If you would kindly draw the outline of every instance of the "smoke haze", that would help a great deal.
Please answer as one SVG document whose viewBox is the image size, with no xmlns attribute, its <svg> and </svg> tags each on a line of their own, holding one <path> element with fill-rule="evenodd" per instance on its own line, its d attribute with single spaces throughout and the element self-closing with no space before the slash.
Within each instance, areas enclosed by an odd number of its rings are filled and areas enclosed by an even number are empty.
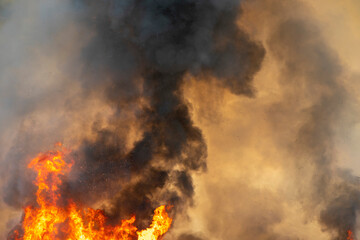
<svg viewBox="0 0 360 240">
<path fill-rule="evenodd" d="M 339 240 L 346 239 L 348 229 L 357 234 L 357 215 L 359 204 L 359 173 L 357 141 L 360 137 L 357 124 L 359 119 L 357 81 L 359 75 L 358 18 L 360 6 L 355 0 L 335 1 L 256 0 L 252 1 L 226 0 L 197 1 L 193 0 L 142 1 L 32 0 L 0 0 L 0 144 L 2 200 L 0 232 L 3 239 L 21 220 L 21 207 L 34 200 L 33 175 L 26 168 L 26 163 L 40 151 L 50 150 L 55 142 L 62 141 L 71 150 L 76 163 L 62 190 L 64 194 L 85 205 L 103 208 L 113 222 L 136 213 L 138 227 L 148 226 L 153 209 L 160 204 L 173 204 L 174 225 L 165 239 L 191 240 L 210 239 L 320 239 Z"/>
</svg>

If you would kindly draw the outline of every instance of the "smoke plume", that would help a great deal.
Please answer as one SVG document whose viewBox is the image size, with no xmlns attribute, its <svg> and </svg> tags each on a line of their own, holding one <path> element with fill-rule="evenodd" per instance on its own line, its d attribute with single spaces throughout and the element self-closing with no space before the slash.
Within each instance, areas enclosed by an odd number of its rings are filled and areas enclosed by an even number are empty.
<svg viewBox="0 0 360 240">
<path fill-rule="evenodd" d="M 69 1 L 63 5 L 54 1 L 47 3 L 37 0 L 37 7 L 53 7 L 52 4 L 58 4 L 67 9 L 78 26 L 89 31 L 91 36 L 86 43 L 80 46 L 79 55 L 73 60 L 81 62 L 80 83 L 82 96 L 93 95 L 98 91 L 102 91 L 105 104 L 111 107 L 112 115 L 106 119 L 101 114 L 92 122 L 90 137 L 85 137 L 82 143 L 78 143 L 79 149 L 72 154 L 75 159 L 79 159 L 75 169 L 76 177 L 70 178 L 63 190 L 67 196 L 86 204 L 94 204 L 101 200 L 106 202 L 106 210 L 111 218 L 118 220 L 135 213 L 139 226 L 145 220 L 149 221 L 154 206 L 161 203 L 173 205 L 177 211 L 192 203 L 194 192 L 191 173 L 206 169 L 206 144 L 201 130 L 193 124 L 188 102 L 184 98 L 182 91 L 186 75 L 209 77 L 214 76 L 224 88 L 230 89 L 234 94 L 244 94 L 252 97 L 253 91 L 251 82 L 254 75 L 259 69 L 265 52 L 259 44 L 254 42 L 236 25 L 241 11 L 239 1 L 135 1 Z M 15 166 L 15 174 L 8 179 L 4 191 L 4 200 L 8 205 L 19 206 L 31 191 L 24 191 L 17 186 L 25 169 Z M 12 160 L 9 164 L 9 168 L 14 168 L 13 162 L 21 166 L 22 159 L 26 154 L 33 153 L 27 147 L 33 140 L 33 133 L 25 131 L 20 134 L 7 158 Z M 133 143 L 129 139 L 130 129 L 135 129 Z M 39 29 L 53 27 L 43 22 Z M 15 1 L 9 5 L 19 4 L 24 1 Z M 29 181 L 19 185 L 29 185 Z M 46 39 L 52 44 L 53 39 Z M 133 124 L 129 123 L 130 119 L 134 120 Z"/>
<path fill-rule="evenodd" d="M 174 222 L 172 229 L 164 238 L 181 240 L 224 239 L 288 240 L 293 239 L 346 240 L 350 229 L 355 239 L 359 236 L 357 218 L 360 204 L 359 173 L 357 144 L 360 134 L 357 126 L 359 117 L 358 66 L 357 42 L 358 14 L 360 7 L 356 1 L 311 0 L 102 0 L 0 0 L 0 128 L 1 192 L 0 215 L 4 220 L 0 227 L 3 238 L 19 223 L 21 206 L 34 203 L 33 173 L 26 168 L 27 162 L 39 152 L 51 149 L 54 143 L 60 141 L 73 151 L 68 157 L 75 161 L 72 173 L 63 179 L 62 196 L 73 200 L 81 205 L 104 209 L 110 221 L 115 222 L 135 214 L 137 228 L 148 226 L 154 209 L 161 204 L 173 205 L 171 212 Z"/>
<path fill-rule="evenodd" d="M 83 83 L 88 89 L 105 85 L 103 76 L 107 75 L 105 90 L 109 103 L 114 105 L 115 111 L 121 114 L 122 108 L 135 105 L 137 118 L 140 126 L 141 136 L 134 143 L 132 148 L 126 151 L 124 144 L 117 131 L 122 126 L 115 117 L 110 130 L 105 128 L 95 129 L 96 135 L 94 140 L 85 142 L 82 146 L 85 160 L 82 172 L 79 177 L 85 193 L 91 193 L 91 189 L 99 187 L 99 182 L 106 182 L 118 181 L 122 176 L 136 180 L 125 185 L 111 202 L 111 214 L 122 217 L 134 213 L 142 219 L 151 214 L 153 201 L 168 202 L 181 210 L 183 204 L 191 203 L 193 192 L 191 172 L 206 169 L 206 145 L 200 129 L 194 125 L 188 105 L 183 96 L 182 89 L 185 74 L 214 76 L 221 81 L 222 86 L 230 89 L 236 94 L 252 94 L 251 79 L 260 67 L 264 52 L 260 46 L 249 39 L 247 35 L 237 27 L 236 22 L 240 13 L 239 1 L 214 2 L 210 1 L 103 1 L 83 2 L 80 19 L 87 23 L 91 23 L 96 35 L 84 49 L 83 60 L 86 64 L 85 73 L 90 75 Z M 108 189 L 105 185 L 101 189 Z M 76 186 L 73 191 L 78 191 Z"/>
<path fill-rule="evenodd" d="M 337 159 L 334 140 L 338 121 L 345 103 L 348 101 L 344 87 L 341 82 L 341 78 L 343 69 L 336 54 L 328 46 L 316 27 L 309 23 L 307 19 L 295 18 L 290 17 L 284 21 L 280 22 L 273 32 L 269 44 L 271 50 L 282 66 L 284 84 L 299 84 L 299 89 L 291 103 L 296 105 L 297 97 L 305 98 L 307 94 L 315 97 L 304 109 L 305 119 L 297 134 L 296 140 L 290 147 L 296 161 L 294 165 L 299 179 L 307 175 L 309 182 L 306 192 L 300 191 L 300 196 L 306 198 L 305 202 L 309 202 L 307 208 L 311 211 L 321 204 L 320 217 L 320 223 L 324 225 L 326 229 L 335 232 L 333 239 L 346 239 L 348 230 L 355 231 L 356 215 L 359 205 L 359 190 L 356 186 L 355 178 L 349 172 L 345 174 L 335 166 Z"/>
<path fill-rule="evenodd" d="M 242 117 L 228 113 L 242 127 L 234 128 L 227 133 L 228 138 L 236 129 L 243 134 L 232 141 L 238 145 L 231 150 L 241 155 L 235 158 L 230 155 L 217 156 L 224 158 L 231 158 L 232 164 L 228 163 L 233 168 L 235 159 L 241 159 L 237 166 L 243 177 L 233 183 L 228 176 L 232 173 L 228 168 L 212 173 L 215 180 L 210 184 L 203 180 L 209 196 L 214 204 L 202 211 L 210 211 L 214 208 L 221 214 L 213 217 L 205 212 L 209 226 L 209 235 L 215 235 L 222 239 L 234 238 L 243 239 L 314 239 L 324 235 L 323 239 L 347 239 L 348 231 L 355 232 L 352 236 L 356 238 L 356 221 L 359 204 L 359 190 L 357 176 L 339 166 L 339 132 L 349 131 L 342 124 L 350 124 L 347 113 L 353 100 L 346 87 L 344 80 L 346 71 L 335 51 L 330 47 L 311 14 L 309 6 L 299 1 L 258 0 L 246 2 L 244 9 L 245 16 L 241 24 L 263 41 L 268 54 L 261 71 L 255 81 L 261 81 L 262 92 L 256 101 L 234 100 L 231 96 L 225 97 L 245 107 L 231 106 L 242 113 Z M 320 233 L 312 235 L 313 230 L 307 229 L 308 234 L 301 233 L 299 229 L 309 227 L 315 220 L 319 225 Z M 206 135 L 220 135 L 219 131 L 207 129 Z M 293 231 L 289 230 L 297 220 L 297 229 Z M 196 101 L 203 102 L 201 97 L 192 96 Z M 222 192 L 231 198 L 219 196 L 218 191 Z M 297 212 L 297 216 L 291 217 L 292 211 Z M 242 199 L 238 205 L 234 199 Z M 262 78 L 272 82 L 267 84 Z M 241 183 L 252 187 L 242 187 Z M 219 219 L 228 219 L 219 223 Z M 212 143 L 212 148 L 219 143 Z M 234 189 L 238 192 L 228 193 Z"/>
</svg>

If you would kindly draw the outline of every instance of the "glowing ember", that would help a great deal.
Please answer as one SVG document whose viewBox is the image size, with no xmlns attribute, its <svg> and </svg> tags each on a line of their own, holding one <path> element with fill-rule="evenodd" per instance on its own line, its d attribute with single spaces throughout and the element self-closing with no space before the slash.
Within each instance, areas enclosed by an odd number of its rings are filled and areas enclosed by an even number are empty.
<svg viewBox="0 0 360 240">
<path fill-rule="evenodd" d="M 64 157 L 66 149 L 58 150 L 41 153 L 29 163 L 28 167 L 36 171 L 37 173 L 35 184 L 38 188 L 36 193 L 37 207 L 31 206 L 26 206 L 22 226 L 22 233 L 16 230 L 13 234 L 15 240 L 59 240 L 63 239 L 68 240 L 130 240 L 134 239 L 145 240 L 155 240 L 166 233 L 171 226 L 172 220 L 168 215 L 164 206 L 160 206 L 155 210 L 152 223 L 149 228 L 143 230 L 139 230 L 133 225 L 135 221 L 135 215 L 127 220 L 122 220 L 121 224 L 114 226 L 106 225 L 106 217 L 103 211 L 89 208 L 85 210 L 81 210 L 73 201 L 69 200 L 67 206 L 59 206 L 57 202 L 60 198 L 59 187 L 62 183 L 61 176 L 69 172 L 73 164 L 65 163 Z"/>
</svg>

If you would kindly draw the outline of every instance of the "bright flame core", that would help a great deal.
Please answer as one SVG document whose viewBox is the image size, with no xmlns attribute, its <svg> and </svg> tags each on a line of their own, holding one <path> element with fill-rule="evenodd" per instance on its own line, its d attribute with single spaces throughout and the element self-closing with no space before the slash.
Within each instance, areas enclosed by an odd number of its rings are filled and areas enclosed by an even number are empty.
<svg viewBox="0 0 360 240">
<path fill-rule="evenodd" d="M 37 207 L 27 206 L 24 211 L 24 218 L 22 224 L 22 233 L 16 230 L 13 234 L 15 240 L 117 240 L 131 240 L 135 239 L 142 240 L 156 240 L 167 232 L 171 225 L 172 220 L 168 215 L 164 206 L 158 207 L 154 212 L 153 220 L 149 228 L 140 231 L 133 225 L 135 221 L 135 215 L 127 220 L 122 220 L 121 224 L 114 226 L 110 225 L 106 225 L 106 217 L 103 211 L 90 208 L 82 211 L 73 201 L 68 200 L 66 206 L 59 206 L 58 201 L 60 198 L 59 188 L 62 184 L 61 177 L 70 171 L 73 164 L 65 162 L 64 157 L 67 150 L 61 149 L 38 154 L 27 166 L 37 172 L 37 176 L 34 183 L 38 188 L 36 193 Z"/>
</svg>

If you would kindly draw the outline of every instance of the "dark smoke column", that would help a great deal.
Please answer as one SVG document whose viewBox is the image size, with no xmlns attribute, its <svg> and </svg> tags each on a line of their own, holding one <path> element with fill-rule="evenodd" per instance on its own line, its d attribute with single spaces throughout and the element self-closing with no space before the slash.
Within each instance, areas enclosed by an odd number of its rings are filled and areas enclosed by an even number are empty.
<svg viewBox="0 0 360 240">
<path fill-rule="evenodd" d="M 185 74 L 204 77 L 211 76 L 216 77 L 223 87 L 229 89 L 235 94 L 253 95 L 251 82 L 254 75 L 259 69 L 265 52 L 259 44 L 252 42 L 244 32 L 235 23 L 241 13 L 239 0 L 121 0 L 91 1 L 82 0 L 73 2 L 82 16 L 82 20 L 95 30 L 95 37 L 85 50 L 83 57 L 87 64 L 86 74 L 90 77 L 84 78 L 84 86 L 90 89 L 96 89 L 100 86 L 108 86 L 106 89 L 109 102 L 121 113 L 122 109 L 129 108 L 139 109 L 137 115 L 142 124 L 143 132 L 142 137 L 129 152 L 124 151 L 124 143 L 115 129 L 122 128 L 115 117 L 112 130 L 106 129 L 97 129 L 97 140 L 84 142 L 84 147 L 86 158 L 80 179 L 82 189 L 86 188 L 84 192 L 88 192 L 92 189 L 102 189 L 104 180 L 112 180 L 130 175 L 130 179 L 138 178 L 123 187 L 114 195 L 112 216 L 117 217 L 133 213 L 144 219 L 151 215 L 153 201 L 173 204 L 177 210 L 190 203 L 193 195 L 191 172 L 206 169 L 206 145 L 200 129 L 194 126 L 189 112 L 188 105 L 181 94 Z M 141 98 L 146 100 L 148 104 L 142 105 L 138 102 Z M 77 191 L 76 183 L 72 188 Z"/>
</svg>

